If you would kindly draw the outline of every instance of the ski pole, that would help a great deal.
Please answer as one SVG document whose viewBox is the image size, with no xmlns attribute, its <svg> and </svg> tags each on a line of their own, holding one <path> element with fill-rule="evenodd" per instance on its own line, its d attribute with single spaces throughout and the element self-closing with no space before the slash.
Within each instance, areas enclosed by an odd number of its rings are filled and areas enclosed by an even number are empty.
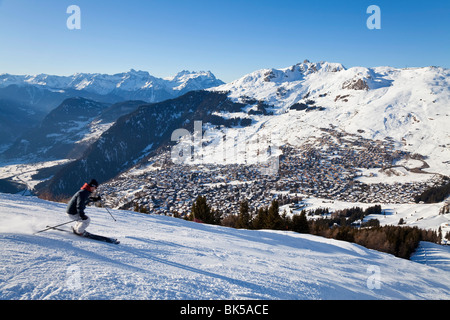
<svg viewBox="0 0 450 320">
<path fill-rule="evenodd" d="M 104 207 L 110 215 L 115 222 L 117 221 L 111 213 L 109 209 L 105 206 L 103 201 L 101 198 L 100 202 L 102 205 L 102 207 Z"/>
<path fill-rule="evenodd" d="M 36 234 L 50 230 L 54 228 L 59 227 L 73 222 L 80 221 L 78 220 L 72 220 L 61 224 L 49 227 L 48 227 L 45 229 L 39 231 L 34 234 Z"/>
</svg>

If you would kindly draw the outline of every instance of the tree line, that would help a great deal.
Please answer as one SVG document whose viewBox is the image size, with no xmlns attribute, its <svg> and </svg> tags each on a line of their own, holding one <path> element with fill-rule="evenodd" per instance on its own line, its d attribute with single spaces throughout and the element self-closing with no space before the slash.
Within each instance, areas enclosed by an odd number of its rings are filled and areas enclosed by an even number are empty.
<svg viewBox="0 0 450 320">
<path fill-rule="evenodd" d="M 309 225 L 308 224 L 305 212 L 292 218 L 285 213 L 281 215 L 279 213 L 279 203 L 277 200 L 273 200 L 270 206 L 259 208 L 255 213 L 251 214 L 249 207 L 248 202 L 244 201 L 240 203 L 239 215 L 230 215 L 223 217 L 215 210 L 210 207 L 205 197 L 200 195 L 193 204 L 191 212 L 186 218 L 187 220 L 220 225 L 241 229 L 261 229 L 284 230 L 290 230 L 300 232 L 308 232 Z"/>
<path fill-rule="evenodd" d="M 240 203 L 239 213 L 222 217 L 218 211 L 211 208 L 205 196 L 199 196 L 193 204 L 191 212 L 186 218 L 188 220 L 242 229 L 261 229 L 284 230 L 315 235 L 356 243 L 367 248 L 389 253 L 402 258 L 409 259 L 411 255 L 417 248 L 421 241 L 440 243 L 441 236 L 431 230 L 423 230 L 416 227 L 396 226 L 381 226 L 376 218 L 362 224 L 363 217 L 373 214 L 383 214 L 380 204 L 364 209 L 357 207 L 336 211 L 328 217 L 328 209 L 318 209 L 309 211 L 303 210 L 297 215 L 287 215 L 285 211 L 279 215 L 279 202 L 274 199 L 269 207 L 262 207 L 252 213 L 249 208 L 248 202 L 244 201 Z M 316 219 L 307 219 L 307 215 L 320 215 L 322 214 L 327 216 Z"/>
<path fill-rule="evenodd" d="M 442 185 L 433 187 L 427 189 L 419 195 L 418 194 L 415 198 L 416 203 L 422 202 L 427 203 L 436 203 L 444 201 L 446 198 L 450 196 L 450 178 L 446 177 L 445 177 Z"/>
</svg>

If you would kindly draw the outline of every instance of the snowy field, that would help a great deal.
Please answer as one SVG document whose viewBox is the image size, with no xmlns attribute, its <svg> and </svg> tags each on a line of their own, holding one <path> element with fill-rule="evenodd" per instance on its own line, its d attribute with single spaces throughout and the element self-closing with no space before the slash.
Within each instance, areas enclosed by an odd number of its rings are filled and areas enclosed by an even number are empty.
<svg viewBox="0 0 450 320">
<path fill-rule="evenodd" d="M 375 219 L 379 220 L 381 226 L 390 225 L 398 225 L 399 220 L 403 219 L 405 225 L 411 227 L 417 227 L 421 229 L 438 231 L 440 226 L 444 237 L 450 230 L 450 214 L 438 214 L 445 204 L 445 202 L 440 203 L 426 204 L 418 204 L 414 203 L 406 204 L 379 204 L 382 208 L 383 214 L 379 215 L 370 215 L 364 218 L 364 221 Z M 289 214 L 298 214 L 303 210 L 314 210 L 320 208 L 328 208 L 331 213 L 338 210 L 342 210 L 355 207 L 359 207 L 363 209 L 376 205 L 376 203 L 364 203 L 340 201 L 305 197 L 300 208 L 296 209 L 291 208 L 287 205 L 280 208 L 281 213 L 285 210 Z"/>
<path fill-rule="evenodd" d="M 420 251 L 414 260 L 429 264 L 405 260 L 350 243 L 289 232 L 242 230 L 199 224 L 165 216 L 147 215 L 124 211 L 112 211 L 118 222 L 113 221 L 104 208 L 88 208 L 87 213 L 91 218 L 90 232 L 117 237 L 121 241 L 120 245 L 106 244 L 58 231 L 50 231 L 34 235 L 33 233 L 49 224 L 54 225 L 68 221 L 64 204 L 47 202 L 33 197 L 0 194 L 0 299 L 8 300 L 23 299 L 68 299 L 92 300 L 97 299 L 214 300 L 280 299 L 287 300 L 346 299 L 450 299 L 450 287 L 449 252 L 445 247 L 423 244 L 426 252 Z"/>
<path fill-rule="evenodd" d="M 36 185 L 51 177 L 47 177 L 44 179 L 37 179 L 32 176 L 38 174 L 40 170 L 66 164 L 72 160 L 65 159 L 67 160 L 48 161 L 44 162 L 26 163 L 26 161 L 16 161 L 19 163 L 0 163 L 0 179 L 10 179 L 18 183 L 26 185 L 32 191 L 36 186 Z"/>
</svg>

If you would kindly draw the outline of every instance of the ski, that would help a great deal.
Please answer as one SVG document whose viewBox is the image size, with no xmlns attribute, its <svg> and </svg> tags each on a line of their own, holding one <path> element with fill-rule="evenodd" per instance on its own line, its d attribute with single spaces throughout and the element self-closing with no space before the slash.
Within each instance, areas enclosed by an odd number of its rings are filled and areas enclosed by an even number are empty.
<svg viewBox="0 0 450 320">
<path fill-rule="evenodd" d="M 94 240 L 110 243 L 115 244 L 119 244 L 120 242 L 116 239 L 108 237 L 98 235 L 87 232 L 86 232 L 82 235 L 79 236 L 87 238 Z"/>
<path fill-rule="evenodd" d="M 48 225 L 48 228 L 55 230 L 56 230 L 69 233 L 82 237 L 98 241 L 115 244 L 119 244 L 121 242 L 120 241 L 114 238 L 107 237 L 94 234 L 87 232 L 84 233 L 84 235 L 79 235 L 72 231 L 60 228 L 54 227 L 49 227 Z"/>
</svg>

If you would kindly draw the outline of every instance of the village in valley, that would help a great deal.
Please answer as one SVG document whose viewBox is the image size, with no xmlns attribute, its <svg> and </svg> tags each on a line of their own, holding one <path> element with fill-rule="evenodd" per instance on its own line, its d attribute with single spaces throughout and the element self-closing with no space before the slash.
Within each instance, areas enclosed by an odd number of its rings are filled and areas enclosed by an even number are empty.
<svg viewBox="0 0 450 320">
<path fill-rule="evenodd" d="M 366 139 L 359 135 L 339 131 L 334 128 L 322 128 L 319 137 L 310 137 L 308 141 L 297 148 L 287 144 L 279 148 L 283 154 L 276 158 L 277 170 L 265 170 L 269 164 L 211 164 L 189 165 L 175 164 L 171 161 L 170 152 L 165 152 L 153 157 L 149 161 L 122 174 L 110 182 L 101 186 L 101 192 L 106 195 L 106 203 L 112 207 L 182 217 L 190 213 L 193 203 L 198 196 L 204 196 L 212 208 L 224 215 L 238 214 L 241 201 L 247 200 L 250 210 L 254 211 L 262 207 L 269 206 L 272 200 L 277 199 L 282 204 L 292 204 L 295 208 L 305 196 L 333 200 L 366 203 L 413 203 L 415 196 L 439 181 L 441 176 L 427 173 L 421 170 L 428 166 L 422 156 L 397 150 L 392 139 L 376 140 Z M 401 174 L 405 172 L 425 177 L 416 181 L 384 182 L 365 183 L 363 178 L 372 178 L 377 175 L 385 176 Z M 413 168 L 397 165 L 403 159 L 413 159 L 422 166 Z"/>
</svg>

